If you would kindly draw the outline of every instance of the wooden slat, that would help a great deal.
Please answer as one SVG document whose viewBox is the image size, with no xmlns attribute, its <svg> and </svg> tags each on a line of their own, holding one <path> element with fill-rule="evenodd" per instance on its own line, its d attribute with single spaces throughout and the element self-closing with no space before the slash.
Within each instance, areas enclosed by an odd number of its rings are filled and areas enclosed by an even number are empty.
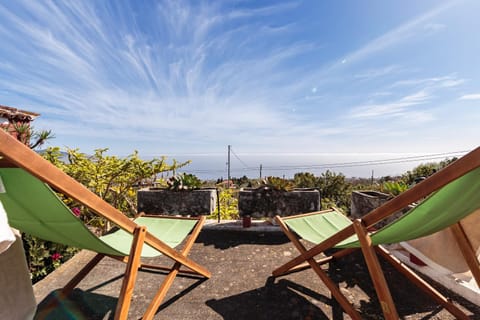
<svg viewBox="0 0 480 320">
<path fill-rule="evenodd" d="M 375 250 L 383 257 L 395 268 L 401 273 L 409 280 L 415 285 L 431 297 L 438 303 L 442 305 L 453 315 L 458 319 L 466 320 L 470 319 L 465 313 L 456 306 L 448 299 L 439 292 L 416 274 L 409 268 L 399 260 L 388 252 L 386 249 L 381 246 L 376 246 Z"/>
<path fill-rule="evenodd" d="M 333 208 L 331 208 L 329 209 L 319 211 L 311 212 L 295 215 L 290 216 L 282 217 L 281 218 L 283 221 L 291 219 L 307 217 L 308 216 L 327 213 L 334 211 L 338 211 Z"/>
<path fill-rule="evenodd" d="M 480 287 L 480 263 L 478 259 L 474 249 L 465 232 L 460 221 L 450 227 L 462 253 L 469 268 L 476 282 L 478 287 Z"/>
<path fill-rule="evenodd" d="M 307 260 L 310 266 L 328 288 L 333 296 L 337 301 L 346 313 L 349 314 L 352 319 L 361 320 L 361 318 L 359 314 L 353 307 L 337 286 L 320 267 L 313 258 Z M 307 251 L 305 247 L 301 244 L 299 240 L 289 229 L 287 225 L 283 222 L 281 218 L 277 217 L 277 221 L 280 226 L 284 232 L 297 249 L 302 253 Z"/>
<path fill-rule="evenodd" d="M 142 226 L 140 227 L 136 227 L 134 231 L 134 238 L 131 249 L 129 255 L 130 259 L 127 264 L 125 273 L 115 313 L 115 320 L 124 320 L 128 318 L 128 312 L 134 288 L 135 282 L 138 272 L 138 268 L 140 264 L 141 254 L 145 238 L 146 231 L 146 227 Z"/>
<path fill-rule="evenodd" d="M 179 272 L 181 265 L 179 262 L 176 262 L 172 268 L 169 274 L 167 275 L 152 301 L 148 307 L 143 317 L 143 318 L 148 320 L 154 317 L 156 312 L 160 306 L 165 297 L 168 290 L 171 286 L 175 278 Z M 194 229 L 190 235 L 182 251 L 182 255 L 187 256 L 192 248 L 194 243 L 197 238 L 206 219 L 206 216 L 202 216 Z"/>
<path fill-rule="evenodd" d="M 381 267 L 377 256 L 373 248 L 371 239 L 365 227 L 360 219 L 356 219 L 353 223 L 354 228 L 358 236 L 363 254 L 373 283 L 382 309 L 385 319 L 390 320 L 395 320 L 399 319 L 393 300 Z"/>
<path fill-rule="evenodd" d="M 61 292 L 64 296 L 68 296 L 72 291 L 78 284 L 105 256 L 105 255 L 101 254 L 97 254 L 70 280 L 66 285 L 65 285 L 61 291 Z"/>
<path fill-rule="evenodd" d="M 134 231 L 136 224 L 118 210 L 100 198 L 92 192 L 49 162 L 2 130 L 0 130 L 0 154 L 10 162 L 23 169 L 51 186 L 55 189 L 67 196 L 72 198 L 83 204 L 101 216 L 112 222 L 122 229 L 130 233 Z M 159 239 L 147 232 L 145 242 L 172 259 L 201 274 L 206 277 L 212 276 L 208 270 L 191 260 L 186 258 L 175 250 Z"/>
<path fill-rule="evenodd" d="M 412 203 L 421 199 L 456 179 L 473 170 L 480 166 L 480 146 L 466 155 L 452 163 L 448 166 L 389 201 L 366 215 L 362 218 L 364 225 L 368 228 L 398 211 L 406 207 Z M 355 233 L 353 224 L 340 231 L 309 250 L 305 253 L 301 254 L 275 270 L 275 272 L 282 273 L 332 247 L 351 236 Z"/>
</svg>

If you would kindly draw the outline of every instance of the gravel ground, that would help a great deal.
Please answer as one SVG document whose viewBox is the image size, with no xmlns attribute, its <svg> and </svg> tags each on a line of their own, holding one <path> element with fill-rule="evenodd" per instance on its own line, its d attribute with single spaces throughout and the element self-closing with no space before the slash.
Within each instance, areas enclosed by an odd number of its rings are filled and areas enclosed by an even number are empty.
<svg viewBox="0 0 480 320">
<path fill-rule="evenodd" d="M 350 319 L 331 298 L 328 290 L 310 269 L 276 279 L 271 278 L 271 271 L 298 254 L 292 244 L 280 232 L 244 232 L 211 229 L 202 231 L 193 248 L 190 258 L 207 267 L 213 274 L 209 280 L 200 280 L 190 277 L 177 277 L 155 319 Z M 36 319 L 111 319 L 121 285 L 121 275 L 125 268 L 123 264 L 106 257 L 81 283 L 68 299 L 58 302 L 56 289 L 61 288 L 68 280 L 94 253 L 83 251 L 64 266 L 35 285 L 34 289 L 39 306 Z M 327 271 L 364 319 L 383 319 L 366 267 L 360 254 L 356 253 L 346 258 L 326 266 Z M 401 319 L 455 319 L 448 312 L 411 284 L 393 268 L 381 261 Z M 128 319 L 139 319 L 163 278 L 162 274 L 141 271 L 138 278 Z M 438 286 L 434 286 L 450 298 L 474 319 L 480 319 L 480 308 Z M 171 263 L 166 257 L 159 257 L 150 262 Z"/>
</svg>

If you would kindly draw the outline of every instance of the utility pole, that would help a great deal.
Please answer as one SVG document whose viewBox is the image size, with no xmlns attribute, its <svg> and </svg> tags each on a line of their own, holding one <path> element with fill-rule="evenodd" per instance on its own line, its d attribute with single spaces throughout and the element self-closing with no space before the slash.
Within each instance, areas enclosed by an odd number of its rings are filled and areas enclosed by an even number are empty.
<svg viewBox="0 0 480 320">
<path fill-rule="evenodd" d="M 259 174 L 261 180 L 262 178 L 262 164 L 260 164 L 260 173 Z"/>
<path fill-rule="evenodd" d="M 227 169 L 228 173 L 227 182 L 227 187 L 229 190 L 230 186 L 230 178 L 231 180 L 230 173 L 230 157 L 231 145 L 228 145 L 228 154 Z"/>
</svg>

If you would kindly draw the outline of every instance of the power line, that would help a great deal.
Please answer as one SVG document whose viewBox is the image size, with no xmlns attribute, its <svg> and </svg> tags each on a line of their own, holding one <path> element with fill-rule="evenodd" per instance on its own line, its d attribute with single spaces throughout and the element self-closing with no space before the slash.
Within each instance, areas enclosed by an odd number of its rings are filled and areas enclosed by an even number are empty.
<svg viewBox="0 0 480 320">
<path fill-rule="evenodd" d="M 295 170 L 321 169 L 338 168 L 344 168 L 364 166 L 369 166 L 402 163 L 435 160 L 452 156 L 461 156 L 469 151 L 456 151 L 454 152 L 449 152 L 416 156 L 394 158 L 378 160 L 371 160 L 351 162 L 345 162 L 311 165 L 295 165 L 273 166 L 263 166 L 263 170 L 282 170 L 286 171 Z M 241 169 L 232 169 L 235 171 L 258 171 L 258 167 L 249 167 L 233 152 L 232 152 L 245 167 Z M 223 170 L 200 170 L 192 170 L 192 172 L 199 173 L 223 173 Z"/>
<path fill-rule="evenodd" d="M 245 162 L 240 159 L 238 155 L 234 152 L 233 148 L 231 148 L 231 151 L 232 153 L 237 159 L 244 167 L 245 168 L 249 168 L 249 167 Z"/>
</svg>

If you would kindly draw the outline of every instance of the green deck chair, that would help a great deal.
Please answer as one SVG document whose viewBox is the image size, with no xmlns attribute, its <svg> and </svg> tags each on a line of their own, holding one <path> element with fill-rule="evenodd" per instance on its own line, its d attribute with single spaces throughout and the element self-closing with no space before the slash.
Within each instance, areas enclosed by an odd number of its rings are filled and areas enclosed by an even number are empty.
<svg viewBox="0 0 480 320">
<path fill-rule="evenodd" d="M 276 216 L 277 221 L 285 233 L 300 252 L 299 256 L 273 271 L 275 277 L 310 268 L 316 272 L 345 311 L 354 319 L 362 319 L 338 288 L 320 267 L 323 264 L 346 255 L 357 249 L 361 249 L 366 261 L 385 319 L 398 319 L 398 315 L 376 254 L 380 254 L 410 280 L 431 296 L 456 317 L 460 319 L 469 319 L 467 315 L 392 255 L 381 245 L 402 242 L 426 236 L 450 227 L 476 280 L 480 284 L 480 266 L 474 251 L 464 233 L 460 220 L 480 209 L 480 147 L 470 153 L 434 175 L 360 219 L 352 221 L 335 208 L 323 211 L 287 217 Z M 423 201 L 401 217 L 377 231 L 368 232 L 373 225 L 427 195 Z M 299 237 L 316 245 L 309 250 L 299 241 Z M 313 259 L 322 252 L 326 256 L 318 261 Z M 324 251 L 333 248 L 339 249 L 329 255 Z"/>
<path fill-rule="evenodd" d="M 13 227 L 42 239 L 83 249 L 87 249 L 98 253 L 62 290 L 62 295 L 67 296 L 88 273 L 105 255 L 127 263 L 125 274 L 115 313 L 115 319 L 126 319 L 138 270 L 142 268 L 161 270 L 168 272 L 156 295 L 148 307 L 143 318 L 150 319 L 154 316 L 177 274 L 184 273 L 209 278 L 211 273 L 188 258 L 186 258 L 201 230 L 206 217 L 196 218 L 168 217 L 143 215 L 131 220 L 31 150 L 0 130 L 0 154 L 3 158 L 0 162 L 0 201 L 6 211 L 9 223 Z M 101 237 L 96 236 L 70 211 L 52 189 L 53 188 L 78 201 L 118 226 L 118 230 Z M 158 256 L 164 254 L 176 262 L 170 267 L 142 264 L 140 258 Z M 173 249 L 186 239 L 182 251 Z M 180 270 L 182 265 L 189 269 Z"/>
</svg>

